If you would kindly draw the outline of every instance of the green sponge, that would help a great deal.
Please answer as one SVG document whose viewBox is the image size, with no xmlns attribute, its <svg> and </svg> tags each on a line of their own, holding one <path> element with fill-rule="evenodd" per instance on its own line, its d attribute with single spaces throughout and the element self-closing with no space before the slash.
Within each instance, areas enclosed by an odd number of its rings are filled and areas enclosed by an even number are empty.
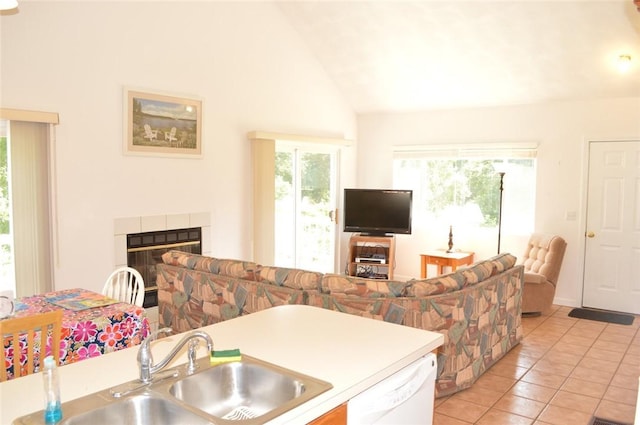
<svg viewBox="0 0 640 425">
<path fill-rule="evenodd" d="M 211 365 L 215 365 L 230 362 L 241 361 L 242 357 L 239 349 L 232 349 L 230 350 L 215 350 L 211 352 L 210 357 L 210 361 Z"/>
</svg>

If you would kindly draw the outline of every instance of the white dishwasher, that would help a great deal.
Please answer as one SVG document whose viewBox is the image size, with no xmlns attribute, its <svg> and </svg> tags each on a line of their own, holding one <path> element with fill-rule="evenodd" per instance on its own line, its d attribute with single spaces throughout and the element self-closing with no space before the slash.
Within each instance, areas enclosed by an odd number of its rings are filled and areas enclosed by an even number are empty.
<svg viewBox="0 0 640 425">
<path fill-rule="evenodd" d="M 433 419 L 435 381 L 437 370 L 437 360 L 434 354 L 430 353 L 409 365 L 351 399 L 347 406 L 347 425 L 354 425 L 432 425 Z"/>
</svg>

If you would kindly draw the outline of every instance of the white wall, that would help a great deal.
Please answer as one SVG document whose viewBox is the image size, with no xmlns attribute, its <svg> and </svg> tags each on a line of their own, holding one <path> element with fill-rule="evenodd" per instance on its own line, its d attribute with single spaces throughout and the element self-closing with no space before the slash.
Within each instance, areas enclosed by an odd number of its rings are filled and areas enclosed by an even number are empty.
<svg viewBox="0 0 640 425">
<path fill-rule="evenodd" d="M 640 138 L 640 99 L 618 99 L 448 111 L 430 111 L 402 114 L 374 114 L 355 117 L 349 106 L 276 7 L 264 2 L 29 2 L 21 2 L 18 14 L 0 16 L 0 107 L 59 112 L 60 118 L 55 146 L 57 222 L 55 277 L 57 288 L 83 287 L 98 290 L 114 264 L 113 234 L 115 218 L 211 211 L 211 255 L 250 259 L 252 227 L 250 146 L 245 133 L 255 130 L 359 139 L 357 177 L 353 165 L 355 146 L 343 156 L 342 187 L 392 185 L 392 145 L 401 144 L 525 141 L 539 143 L 536 230 L 560 233 L 570 243 L 560 279 L 556 302 L 579 306 L 581 295 L 584 210 L 586 141 L 591 139 Z M 197 96 L 204 99 L 204 159 L 195 160 L 124 156 L 122 152 L 122 89 L 126 86 Z M 398 237 L 396 277 L 418 277 L 420 250 L 445 244 L 447 236 L 422 234 Z M 526 239 L 523 235 L 503 235 L 502 249 L 520 256 Z M 494 254 L 494 234 L 486 246 L 462 239 L 458 246 L 476 250 L 480 258 Z M 565 220 L 565 212 L 577 212 L 576 221 Z"/>
<path fill-rule="evenodd" d="M 535 230 L 559 234 L 567 240 L 568 246 L 557 289 L 555 302 L 564 305 L 581 306 L 585 222 L 586 166 L 586 149 L 588 140 L 603 140 L 640 139 L 640 98 L 627 98 L 463 110 L 431 111 L 401 114 L 372 114 L 358 117 L 359 144 L 357 181 L 360 186 L 373 187 L 390 187 L 392 183 L 392 150 L 394 145 L 408 145 L 454 143 L 512 142 L 534 142 L 539 144 L 538 159 Z M 396 277 L 419 277 L 419 252 L 435 246 L 446 247 L 446 228 L 441 234 L 416 234 L 397 237 L 397 262 Z M 478 259 L 496 254 L 497 235 L 490 234 L 485 243 L 474 241 L 463 241 L 457 247 L 475 251 Z M 501 252 L 510 252 L 517 256 L 522 255 L 528 235 L 502 234 Z M 576 212 L 576 220 L 566 220 L 566 214 Z M 506 176 L 504 196 L 508 196 L 508 176 Z"/>
<path fill-rule="evenodd" d="M 211 255 L 249 259 L 251 254 L 252 226 L 250 144 L 245 135 L 252 130 L 356 139 L 355 114 L 275 6 L 261 2 L 72 2 L 21 2 L 18 14 L 0 16 L 0 107 L 57 112 L 61 115 L 55 144 L 57 224 L 55 283 L 57 289 L 76 287 L 99 290 L 114 265 L 114 220 L 118 218 L 211 211 Z M 184 159 L 124 156 L 122 149 L 123 121 L 123 90 L 124 86 L 195 96 L 203 98 L 203 159 Z M 344 155 L 343 180 L 355 180 L 353 153 Z"/>
</svg>

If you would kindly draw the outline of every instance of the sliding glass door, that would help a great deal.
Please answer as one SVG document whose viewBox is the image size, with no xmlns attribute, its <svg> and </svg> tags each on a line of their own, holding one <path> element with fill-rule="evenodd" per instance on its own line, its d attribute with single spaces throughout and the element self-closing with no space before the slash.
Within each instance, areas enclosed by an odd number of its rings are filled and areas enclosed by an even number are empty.
<svg viewBox="0 0 640 425">
<path fill-rule="evenodd" d="M 15 292 L 15 275 L 13 255 L 13 238 L 11 232 L 11 219 L 12 215 L 10 194 L 9 165 L 8 132 L 8 121 L 0 119 L 0 294 L 4 294 L 7 291 L 13 295 Z"/>
<path fill-rule="evenodd" d="M 338 158 L 337 149 L 332 147 L 300 145 L 294 143 L 276 142 L 275 172 L 275 264 L 284 267 L 292 267 L 323 272 L 335 272 L 336 225 L 335 218 L 335 208 L 337 197 L 337 164 Z"/>
</svg>

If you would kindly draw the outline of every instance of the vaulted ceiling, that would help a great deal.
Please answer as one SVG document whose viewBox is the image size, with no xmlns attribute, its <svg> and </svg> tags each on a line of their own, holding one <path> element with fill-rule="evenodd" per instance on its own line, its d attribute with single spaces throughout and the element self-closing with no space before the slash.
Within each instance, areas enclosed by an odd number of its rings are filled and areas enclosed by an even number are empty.
<svg viewBox="0 0 640 425">
<path fill-rule="evenodd" d="M 411 1 L 378 0 L 308 1 L 277 1 L 278 6 L 356 111 L 362 113 L 505 105 L 614 97 L 640 96 L 640 14 L 632 0 L 523 1 L 449 0 Z M 631 67 L 625 74 L 616 69 L 619 55 L 632 56 Z"/>
</svg>

